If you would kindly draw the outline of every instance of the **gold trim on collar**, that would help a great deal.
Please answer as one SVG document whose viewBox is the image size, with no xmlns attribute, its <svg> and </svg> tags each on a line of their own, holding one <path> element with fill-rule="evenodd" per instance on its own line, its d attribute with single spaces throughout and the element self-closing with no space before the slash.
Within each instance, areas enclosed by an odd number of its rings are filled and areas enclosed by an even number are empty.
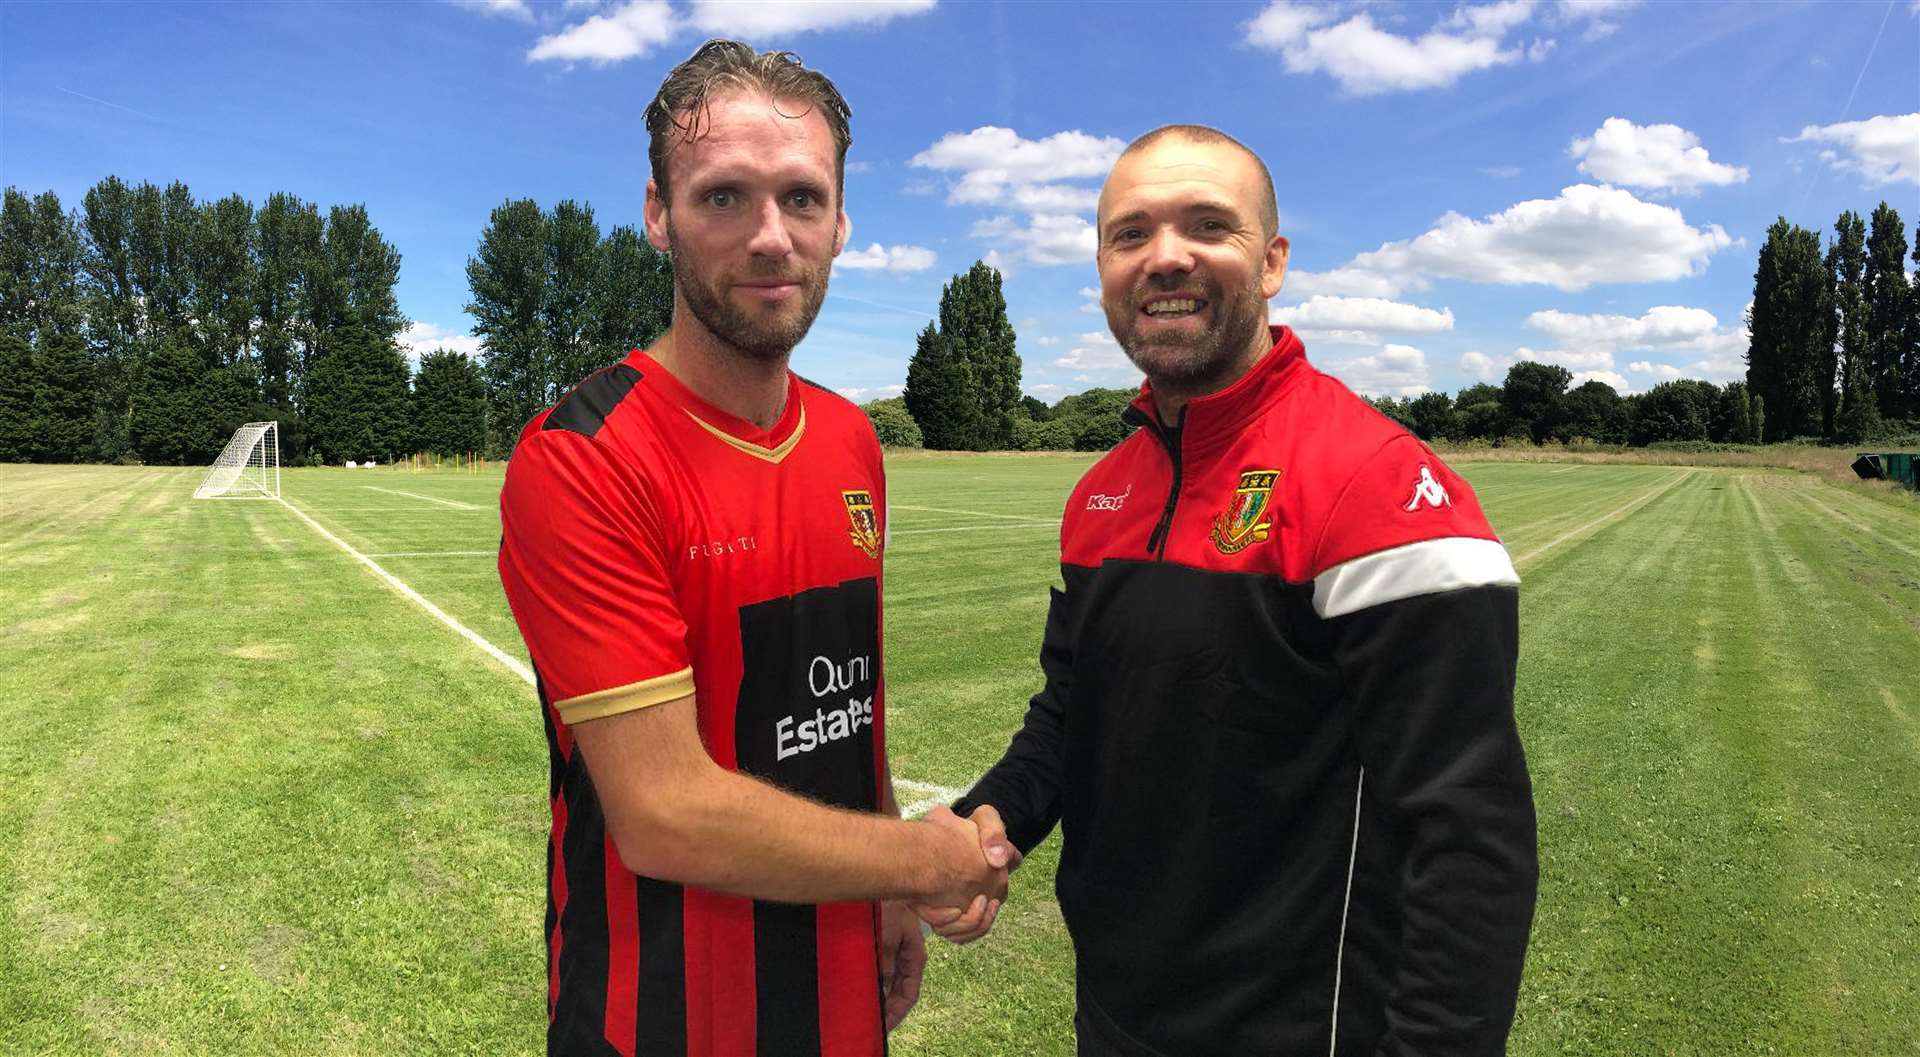
<svg viewBox="0 0 1920 1057">
<path fill-rule="evenodd" d="M 804 403 L 800 409 L 798 421 L 789 437 L 776 447 L 770 448 L 740 439 L 707 422 L 690 410 L 686 412 L 693 421 L 712 435 L 744 453 L 772 463 L 780 463 L 794 449 L 806 429 L 806 411 Z"/>
</svg>

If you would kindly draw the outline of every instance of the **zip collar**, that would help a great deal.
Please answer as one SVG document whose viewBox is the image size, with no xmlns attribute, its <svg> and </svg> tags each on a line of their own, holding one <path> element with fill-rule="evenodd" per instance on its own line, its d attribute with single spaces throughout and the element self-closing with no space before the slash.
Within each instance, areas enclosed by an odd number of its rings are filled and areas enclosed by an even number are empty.
<svg viewBox="0 0 1920 1057">
<path fill-rule="evenodd" d="M 1288 326 L 1269 326 L 1274 345 L 1244 375 L 1220 391 L 1189 401 L 1183 409 L 1181 420 L 1172 426 L 1177 444 L 1188 453 L 1197 454 L 1220 447 L 1239 435 L 1256 416 L 1266 411 L 1303 372 L 1299 369 L 1306 365 L 1304 345 Z M 1159 427 L 1150 381 L 1143 382 L 1140 392 L 1123 413 L 1123 420 L 1135 426 Z"/>
</svg>

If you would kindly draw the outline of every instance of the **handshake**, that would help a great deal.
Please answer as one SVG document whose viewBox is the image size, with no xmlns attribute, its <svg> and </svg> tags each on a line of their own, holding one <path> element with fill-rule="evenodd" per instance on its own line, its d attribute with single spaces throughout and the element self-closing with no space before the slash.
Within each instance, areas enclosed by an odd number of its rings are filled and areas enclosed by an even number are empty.
<svg viewBox="0 0 1920 1057">
<path fill-rule="evenodd" d="M 910 901 L 907 906 L 936 933 L 951 942 L 965 944 L 988 934 L 1007 895 L 1009 874 L 1020 865 L 1022 855 L 1007 837 L 1002 819 L 991 805 L 980 805 L 965 819 L 943 806 L 936 808 L 923 819 L 940 833 L 935 885 L 924 901 Z"/>
</svg>

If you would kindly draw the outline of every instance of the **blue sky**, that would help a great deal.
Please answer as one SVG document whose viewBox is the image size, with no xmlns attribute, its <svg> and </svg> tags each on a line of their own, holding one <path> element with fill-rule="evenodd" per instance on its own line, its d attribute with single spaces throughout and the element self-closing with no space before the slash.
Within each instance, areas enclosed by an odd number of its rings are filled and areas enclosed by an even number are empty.
<svg viewBox="0 0 1920 1057">
<path fill-rule="evenodd" d="M 666 71 L 709 35 L 789 48 L 836 80 L 854 110 L 847 194 L 854 236 L 812 333 L 794 355 L 797 371 L 862 400 L 899 391 L 915 334 L 936 309 L 941 284 L 981 257 L 1003 268 L 1029 392 L 1048 400 L 1094 385 L 1137 384 L 1093 302 L 1091 214 L 1100 179 L 1125 141 L 1168 121 L 1214 124 L 1250 144 L 1272 168 L 1294 268 L 1273 310 L 1303 333 L 1312 359 L 1363 392 L 1405 395 L 1499 378 L 1516 358 L 1543 359 L 1635 392 L 1672 377 L 1740 378 L 1755 254 L 1776 215 L 1827 232 L 1843 208 L 1866 212 L 1883 199 L 1920 222 L 1920 0 L 1825 3 L 1618 2 L 1030 4 L 914 0 L 788 4 L 647 0 L 536 2 L 47 4 L 0 3 L 0 184 L 57 193 L 70 208 L 100 178 L 186 182 L 200 199 L 290 191 L 325 205 L 360 202 L 404 257 L 398 292 L 414 346 L 472 349 L 464 267 L 492 208 L 509 198 L 588 201 L 603 227 L 639 223 L 647 165 L 641 111 Z"/>
</svg>

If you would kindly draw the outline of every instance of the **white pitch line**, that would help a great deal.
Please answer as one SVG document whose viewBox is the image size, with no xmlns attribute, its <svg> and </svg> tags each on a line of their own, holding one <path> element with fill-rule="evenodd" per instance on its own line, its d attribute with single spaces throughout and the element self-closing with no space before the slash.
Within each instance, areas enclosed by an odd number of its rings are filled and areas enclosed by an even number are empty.
<svg viewBox="0 0 1920 1057">
<path fill-rule="evenodd" d="M 1629 502 L 1616 510 L 1569 531 L 1551 541 L 1514 558 L 1514 565 L 1531 560 L 1550 549 L 1582 533 L 1599 527 L 1623 516 L 1638 507 L 1649 503 L 1695 473 L 1694 469 L 1687 469 L 1641 496 Z"/>
<path fill-rule="evenodd" d="M 965 790 L 900 778 L 894 778 L 896 793 L 903 791 L 916 798 L 902 807 L 902 818 L 917 818 L 938 806 L 949 805 L 961 797 Z"/>
<path fill-rule="evenodd" d="M 892 531 L 891 535 L 895 536 L 934 533 L 959 532 L 993 530 L 1005 530 L 1023 527 L 1041 527 L 1058 528 L 1061 522 L 1055 521 L 1028 521 L 1013 525 L 993 524 L 938 527 L 934 528 L 898 529 Z"/>
<path fill-rule="evenodd" d="M 909 511 L 943 513 L 1029 522 L 1037 519 L 1029 515 L 1012 515 L 975 511 L 895 504 L 889 504 L 889 510 L 905 510 Z"/>
<path fill-rule="evenodd" d="M 370 558 L 417 558 L 440 557 L 492 557 L 498 554 L 498 550 L 469 550 L 463 551 L 415 552 L 383 552 L 366 554 Z"/>
<path fill-rule="evenodd" d="M 404 496 L 441 504 L 460 509 L 471 511 L 483 511 L 486 507 L 420 494 L 368 485 L 363 485 L 364 488 L 390 494 Z"/>
<path fill-rule="evenodd" d="M 311 527 L 369 569 L 400 593 L 499 662 L 530 685 L 535 685 L 536 681 L 533 673 L 524 663 L 506 653 L 458 621 L 354 547 L 334 534 L 306 513 L 282 498 L 275 499 L 303 520 Z"/>
</svg>

